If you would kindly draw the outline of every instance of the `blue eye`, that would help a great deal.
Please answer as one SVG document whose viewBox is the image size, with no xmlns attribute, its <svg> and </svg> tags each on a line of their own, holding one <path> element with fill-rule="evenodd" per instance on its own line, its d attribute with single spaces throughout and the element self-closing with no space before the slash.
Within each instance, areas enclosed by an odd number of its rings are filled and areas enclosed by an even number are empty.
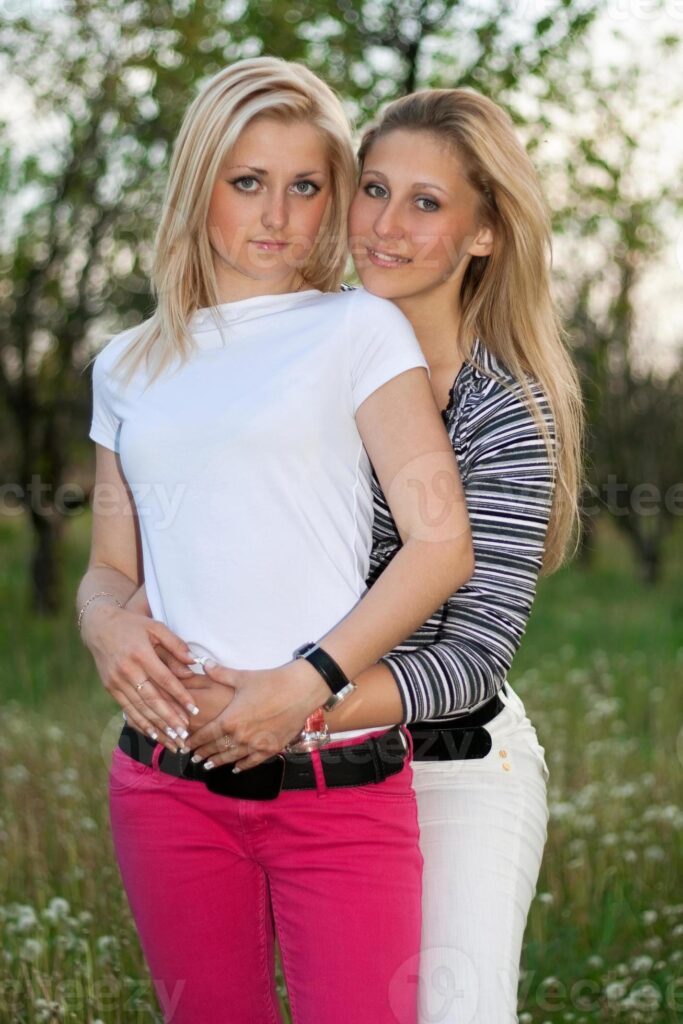
<svg viewBox="0 0 683 1024">
<path fill-rule="evenodd" d="M 320 187 L 311 181 L 302 181 L 295 183 L 294 188 L 297 193 L 307 198 L 312 197 L 320 191 Z M 306 191 L 302 190 L 306 189 Z"/>
<path fill-rule="evenodd" d="M 253 176 L 242 176 L 235 179 L 230 182 L 234 187 L 243 192 L 253 192 L 257 190 L 253 187 L 248 187 L 251 185 L 258 185 L 259 183 L 258 179 Z"/>
<path fill-rule="evenodd" d="M 419 209 L 423 210 L 423 212 L 433 212 L 441 208 L 440 207 L 439 204 L 434 200 L 428 197 L 420 197 L 415 201 L 419 204 L 422 203 L 429 204 L 425 206 L 419 206 Z"/>
<path fill-rule="evenodd" d="M 364 191 L 372 198 L 384 198 L 388 194 L 386 189 L 381 185 L 377 183 L 370 183 L 364 187 Z"/>
</svg>

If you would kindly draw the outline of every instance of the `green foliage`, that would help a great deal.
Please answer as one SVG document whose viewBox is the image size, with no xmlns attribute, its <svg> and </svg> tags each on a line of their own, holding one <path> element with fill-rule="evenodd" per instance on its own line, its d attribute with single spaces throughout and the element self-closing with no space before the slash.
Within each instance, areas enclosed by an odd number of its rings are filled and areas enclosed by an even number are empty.
<svg viewBox="0 0 683 1024">
<path fill-rule="evenodd" d="M 681 872 L 683 813 L 681 808 L 683 656 L 680 632 L 683 547 L 680 531 L 668 539 L 665 578 L 654 594 L 633 579 L 628 547 L 620 533 L 608 529 L 599 547 L 594 570 L 571 566 L 544 580 L 511 679 L 538 733 L 550 771 L 548 843 L 526 933 L 519 996 L 520 1024 L 617 1021 L 621 1024 L 671 1024 L 680 1019 L 683 909 L 677 887 Z M 5 956 L 0 963 L 0 1024 L 34 1024 L 59 1019 L 67 1023 L 143 1024 L 160 1018 L 115 861 L 107 813 L 107 768 L 121 720 L 117 705 L 106 695 L 78 638 L 72 608 L 50 621 L 31 616 L 22 564 L 31 538 L 26 520 L 0 520 L 0 602 L 6 610 L 0 622 L 0 699 L 2 706 L 0 797 L 0 928 Z M 71 590 L 86 562 L 90 518 L 82 513 L 71 518 L 65 544 Z M 50 1015 L 51 1002 L 62 1008 L 59 1018 Z"/>
</svg>

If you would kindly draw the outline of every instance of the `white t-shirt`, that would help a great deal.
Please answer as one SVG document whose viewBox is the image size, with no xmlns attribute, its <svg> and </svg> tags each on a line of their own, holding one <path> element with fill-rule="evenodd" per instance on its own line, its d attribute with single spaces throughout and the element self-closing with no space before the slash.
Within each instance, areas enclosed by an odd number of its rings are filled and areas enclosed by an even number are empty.
<svg viewBox="0 0 683 1024">
<path fill-rule="evenodd" d="M 199 643 L 220 664 L 239 669 L 271 668 L 290 661 L 295 647 L 321 637 L 349 612 L 365 592 L 372 537 L 371 466 L 355 422 L 355 411 L 372 392 L 404 370 L 428 366 L 409 322 L 395 306 L 362 290 L 325 294 L 314 290 L 250 298 L 195 312 L 188 325 L 198 350 L 182 366 L 179 360 L 149 385 L 143 368 L 125 389 L 111 370 L 138 328 L 116 335 L 94 360 L 91 440 L 117 452 L 139 516 L 146 591 L 152 614 L 187 642 Z M 362 735 L 371 729 L 333 733 L 335 739 Z"/>
</svg>

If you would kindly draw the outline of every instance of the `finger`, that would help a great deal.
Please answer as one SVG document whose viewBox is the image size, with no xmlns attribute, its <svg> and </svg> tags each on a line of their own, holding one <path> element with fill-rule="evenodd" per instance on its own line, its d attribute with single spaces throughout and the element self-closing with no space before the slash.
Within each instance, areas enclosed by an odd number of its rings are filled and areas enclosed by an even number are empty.
<svg viewBox="0 0 683 1024">
<path fill-rule="evenodd" d="M 176 677 L 192 680 L 198 673 L 193 672 L 191 668 L 184 664 L 165 648 L 160 645 L 154 650 L 157 656 Z"/>
<path fill-rule="evenodd" d="M 203 664 L 204 672 L 214 681 L 222 683 L 231 686 L 236 687 L 236 674 L 233 669 L 220 665 L 208 658 Z"/>
<path fill-rule="evenodd" d="M 244 758 L 248 751 L 247 746 L 239 746 L 227 751 L 223 748 L 214 750 L 202 756 L 195 754 L 192 760 L 196 757 L 203 762 L 204 769 L 208 771 L 218 766 L 231 764 L 237 759 Z M 198 764 L 198 761 L 193 762 Z"/>
<path fill-rule="evenodd" d="M 223 722 L 220 716 L 211 720 L 192 733 L 187 741 L 188 745 L 196 752 L 201 747 L 207 748 L 212 745 L 211 749 L 214 749 L 218 743 L 222 742 L 222 737 L 226 734 L 231 735 L 234 724 L 231 727 L 227 722 Z"/>
<path fill-rule="evenodd" d="M 126 715 L 126 721 L 140 732 L 156 742 L 162 743 L 167 749 L 174 753 L 178 752 L 178 744 L 165 734 L 163 728 L 159 728 L 149 721 L 143 713 L 136 707 L 132 704 L 126 701 L 124 695 L 118 700 Z"/>
<path fill-rule="evenodd" d="M 189 735 L 184 714 L 170 705 L 158 691 L 151 680 L 147 679 L 140 688 L 129 683 L 123 688 L 127 702 L 141 715 L 151 723 L 179 747 L 183 746 Z"/>
<path fill-rule="evenodd" d="M 183 728 L 190 724 L 186 711 L 195 716 L 199 711 L 190 693 L 158 656 L 156 650 L 151 650 L 142 657 L 138 663 L 140 668 L 149 679 L 154 683 L 158 690 L 173 698 L 180 708 L 186 709 L 181 712 L 179 716 L 183 722 Z"/>
<path fill-rule="evenodd" d="M 185 642 L 168 628 L 165 624 L 154 619 L 149 625 L 150 633 L 172 654 L 180 661 L 184 664 L 189 664 L 193 662 L 195 657 Z"/>
<path fill-rule="evenodd" d="M 274 755 L 271 754 L 252 754 L 234 763 L 233 771 L 237 773 L 253 768 L 269 759 Z"/>
</svg>

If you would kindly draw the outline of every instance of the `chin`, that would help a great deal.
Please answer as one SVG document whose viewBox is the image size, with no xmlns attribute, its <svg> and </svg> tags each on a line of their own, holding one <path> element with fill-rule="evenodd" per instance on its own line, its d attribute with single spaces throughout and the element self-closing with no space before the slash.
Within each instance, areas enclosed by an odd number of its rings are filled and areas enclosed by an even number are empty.
<svg viewBox="0 0 683 1024">
<path fill-rule="evenodd" d="M 393 300 L 397 300 L 411 295 L 413 291 L 408 280 L 400 281 L 392 278 L 392 272 L 368 273 L 365 269 L 357 272 L 362 285 L 368 292 L 378 297 Z"/>
</svg>

